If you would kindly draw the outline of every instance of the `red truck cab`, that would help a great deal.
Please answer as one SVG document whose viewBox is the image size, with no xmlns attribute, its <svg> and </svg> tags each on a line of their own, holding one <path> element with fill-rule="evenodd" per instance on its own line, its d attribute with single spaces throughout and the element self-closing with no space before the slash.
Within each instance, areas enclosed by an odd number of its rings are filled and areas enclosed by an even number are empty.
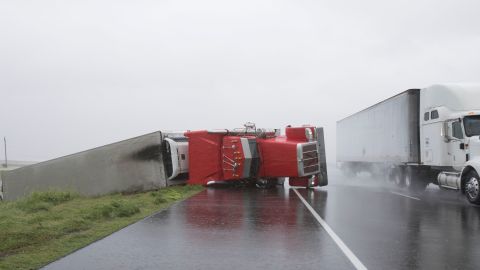
<svg viewBox="0 0 480 270">
<path fill-rule="evenodd" d="M 319 185 L 319 176 L 321 172 L 321 163 L 318 137 L 316 128 L 312 126 L 295 127 L 287 126 L 285 135 L 281 136 L 277 130 L 269 131 L 261 129 L 220 130 L 206 131 L 189 131 L 184 134 L 188 139 L 189 177 L 187 183 L 207 185 L 218 182 L 233 181 L 253 181 L 261 183 L 276 183 L 279 178 L 289 177 L 289 185 L 295 186 L 312 187 Z"/>
</svg>

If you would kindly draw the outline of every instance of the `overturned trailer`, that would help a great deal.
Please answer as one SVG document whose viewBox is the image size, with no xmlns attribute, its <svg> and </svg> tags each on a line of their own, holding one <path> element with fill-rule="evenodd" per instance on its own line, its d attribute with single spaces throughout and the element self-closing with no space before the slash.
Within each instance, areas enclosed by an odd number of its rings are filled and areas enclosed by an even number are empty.
<svg viewBox="0 0 480 270">
<path fill-rule="evenodd" d="M 277 129 L 273 132 L 263 129 L 257 129 L 251 125 L 243 129 L 207 131 L 165 132 L 159 131 L 62 157 L 8 171 L 0 171 L 0 199 L 13 200 L 37 191 L 56 189 L 74 191 L 87 196 L 94 196 L 117 192 L 134 192 L 151 190 L 185 183 L 207 185 L 234 181 L 239 182 L 254 183 L 260 186 L 268 186 L 285 177 L 290 177 L 290 184 L 310 187 L 327 184 L 323 132 L 323 128 L 305 127 L 295 128 L 287 127 L 286 136 L 281 136 Z"/>
</svg>

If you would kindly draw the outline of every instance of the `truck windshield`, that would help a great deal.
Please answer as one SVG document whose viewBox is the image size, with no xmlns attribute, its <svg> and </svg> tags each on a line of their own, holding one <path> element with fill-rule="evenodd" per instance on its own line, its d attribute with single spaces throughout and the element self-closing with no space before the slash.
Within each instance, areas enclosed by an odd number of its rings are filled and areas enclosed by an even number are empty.
<svg viewBox="0 0 480 270">
<path fill-rule="evenodd" d="M 468 116 L 464 117 L 464 121 L 465 133 L 468 137 L 480 135 L 480 115 L 477 115 L 473 116 Z"/>
</svg>

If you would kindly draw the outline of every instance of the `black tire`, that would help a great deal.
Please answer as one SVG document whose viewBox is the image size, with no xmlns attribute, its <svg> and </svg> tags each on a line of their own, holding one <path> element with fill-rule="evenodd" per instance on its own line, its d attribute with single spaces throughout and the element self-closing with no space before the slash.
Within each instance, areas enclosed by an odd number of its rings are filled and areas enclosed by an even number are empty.
<svg viewBox="0 0 480 270">
<path fill-rule="evenodd" d="M 405 186 L 404 177 L 403 178 L 404 173 L 402 169 L 403 168 L 398 167 L 396 168 L 391 170 L 390 173 L 390 177 L 395 185 L 399 187 L 403 187 Z"/>
<path fill-rule="evenodd" d="M 275 187 L 276 183 L 277 183 L 277 179 L 258 179 L 255 184 L 257 188 L 264 189 L 269 189 Z"/>
<path fill-rule="evenodd" d="M 468 173 L 465 177 L 464 185 L 465 195 L 470 203 L 480 205 L 480 178 L 477 172 L 473 170 Z"/>
<path fill-rule="evenodd" d="M 407 167 L 404 172 L 404 180 L 405 186 L 409 191 L 414 192 L 424 192 L 428 184 L 421 176 L 418 172 L 418 171 L 413 168 L 409 167 Z"/>
</svg>

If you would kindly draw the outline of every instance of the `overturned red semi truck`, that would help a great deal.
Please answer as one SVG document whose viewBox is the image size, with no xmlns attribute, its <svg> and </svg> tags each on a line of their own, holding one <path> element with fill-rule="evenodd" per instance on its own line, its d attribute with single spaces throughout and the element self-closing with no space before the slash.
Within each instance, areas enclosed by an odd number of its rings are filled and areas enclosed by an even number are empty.
<svg viewBox="0 0 480 270">
<path fill-rule="evenodd" d="M 182 134 L 171 134 L 166 136 L 163 151 L 166 174 L 169 180 L 184 179 L 189 184 L 211 185 L 221 183 L 236 183 L 255 184 L 259 187 L 268 187 L 278 184 L 283 184 L 284 179 L 288 179 L 290 185 L 310 188 L 317 186 L 324 186 L 328 184 L 323 129 L 312 126 L 293 127 L 287 126 L 285 130 L 285 135 L 280 135 L 280 129 L 260 129 L 251 124 L 246 124 L 244 128 L 229 130 L 225 129 L 217 130 L 210 130 L 188 131 Z"/>
</svg>

